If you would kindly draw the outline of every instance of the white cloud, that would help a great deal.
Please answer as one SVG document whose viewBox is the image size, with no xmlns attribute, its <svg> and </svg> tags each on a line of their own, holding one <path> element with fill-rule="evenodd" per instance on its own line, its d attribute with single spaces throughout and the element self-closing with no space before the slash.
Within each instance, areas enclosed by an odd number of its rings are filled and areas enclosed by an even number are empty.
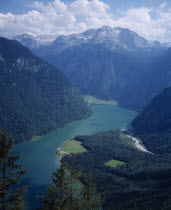
<svg viewBox="0 0 171 210">
<path fill-rule="evenodd" d="M 109 6 L 101 1 L 97 0 L 87 1 L 89 0 L 76 0 L 75 2 L 71 3 L 70 8 L 70 10 L 73 14 L 78 15 L 89 17 L 104 17 L 109 16 L 108 12 L 109 8 Z"/>
<path fill-rule="evenodd" d="M 86 30 L 90 28 L 97 28 L 106 25 L 113 27 L 125 27 L 130 29 L 149 39 L 165 39 L 170 36 L 171 32 L 171 9 L 167 8 L 166 11 L 167 3 L 160 4 L 158 8 L 146 8 L 148 7 L 132 8 L 124 11 L 120 11 L 120 18 L 116 19 L 115 14 L 117 11 L 111 11 L 111 8 L 101 0 L 76 0 L 71 3 L 65 3 L 60 0 L 55 0 L 46 4 L 36 1 L 31 5 L 31 9 L 33 9 L 28 12 L 20 15 L 15 15 L 10 13 L 4 14 L 0 13 L 0 29 L 1 35 L 7 36 L 9 34 L 15 34 L 28 33 L 33 35 L 50 34 L 63 34 L 78 33 Z M 157 16 L 154 19 L 153 13 Z"/>
<path fill-rule="evenodd" d="M 93 28 L 97 28 L 106 25 L 111 25 L 114 23 L 112 14 L 110 12 L 110 7 L 106 4 L 103 2 L 99 0 L 90 0 L 92 1 L 84 0 L 76 0 L 75 2 L 71 3 L 68 9 L 72 14 L 74 14 L 77 19 L 77 21 L 81 20 L 82 21 L 78 24 L 81 26 L 77 32 L 82 31 L 86 29 Z M 78 28 L 77 25 L 76 28 Z"/>
<path fill-rule="evenodd" d="M 153 12 L 153 10 L 154 9 L 150 8 L 140 7 L 142 8 L 133 9 L 129 9 L 125 14 L 125 16 L 116 20 L 114 25 L 116 26 L 125 27 L 130 29 L 149 39 L 160 39 L 165 35 L 167 27 L 163 27 L 163 24 L 159 24 L 159 21 L 161 21 L 165 22 L 165 17 L 164 19 L 161 15 L 158 20 L 157 18 L 156 20 L 151 17 L 151 12 Z"/>
<path fill-rule="evenodd" d="M 99 27 L 106 24 L 109 20 L 109 23 L 112 22 L 112 18 L 109 12 L 109 6 L 101 1 L 99 0 L 90 0 L 92 1 L 84 0 L 77 0 L 70 4 L 66 4 L 60 0 L 55 0 L 46 4 L 36 1 L 30 6 L 32 10 L 24 14 L 20 15 L 14 15 L 10 13 L 4 14 L 0 13 L 0 26 L 1 36 L 2 34 L 6 35 L 10 33 L 29 33 L 34 35 L 41 34 L 45 34 L 54 33 L 59 34 L 62 30 L 64 34 L 74 32 L 80 32 L 89 28 L 90 27 Z"/>
<path fill-rule="evenodd" d="M 68 9 L 66 4 L 59 0 L 55 0 L 52 2 L 50 2 L 46 5 L 45 5 L 41 2 L 36 1 L 34 2 L 32 7 L 35 9 L 39 10 L 46 13 L 46 12 L 50 12 L 63 13 L 67 11 L 67 9 Z"/>
<path fill-rule="evenodd" d="M 162 9 L 164 9 L 166 7 L 167 3 L 165 2 L 161 4 L 160 7 Z"/>
</svg>

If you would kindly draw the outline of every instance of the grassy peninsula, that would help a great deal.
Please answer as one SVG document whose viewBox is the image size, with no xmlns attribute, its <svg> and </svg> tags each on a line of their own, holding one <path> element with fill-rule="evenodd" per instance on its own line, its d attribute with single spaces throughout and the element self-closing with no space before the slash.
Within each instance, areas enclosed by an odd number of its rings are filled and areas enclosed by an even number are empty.
<svg viewBox="0 0 171 210">
<path fill-rule="evenodd" d="M 81 142 L 73 139 L 66 141 L 62 147 L 57 149 L 58 154 L 62 155 L 69 154 L 74 154 L 83 153 L 87 151 L 81 144 Z"/>
</svg>

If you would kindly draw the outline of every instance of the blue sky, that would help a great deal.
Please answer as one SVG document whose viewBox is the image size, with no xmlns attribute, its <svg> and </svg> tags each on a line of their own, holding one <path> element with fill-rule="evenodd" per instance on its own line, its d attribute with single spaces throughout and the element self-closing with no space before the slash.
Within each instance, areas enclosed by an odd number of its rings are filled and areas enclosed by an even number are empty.
<svg viewBox="0 0 171 210">
<path fill-rule="evenodd" d="M 103 0 L 103 2 L 111 6 L 112 10 L 120 9 L 124 10 L 132 7 L 134 8 L 143 7 L 141 6 L 150 7 L 157 7 L 163 3 L 166 2 L 167 4 L 167 6 L 171 7 L 171 1 L 155 0 Z M 16 14 L 21 14 L 28 11 L 28 5 L 34 3 L 32 2 L 36 2 L 33 0 L 0 0 L 0 11 L 1 13 L 5 13 L 10 12 Z M 61 0 L 66 3 L 73 2 L 75 1 L 73 0 Z M 47 0 L 42 0 L 41 2 L 46 3 L 51 2 L 53 1 Z"/>
<path fill-rule="evenodd" d="M 28 33 L 33 35 L 62 34 L 80 33 L 90 28 L 97 28 L 106 25 L 113 27 L 123 27 L 131 29 L 147 39 L 163 41 L 171 41 L 171 0 L 162 1 L 164 0 L 37 0 L 39 1 L 31 0 L 0 0 L 0 36 L 7 36 L 24 33 Z"/>
</svg>

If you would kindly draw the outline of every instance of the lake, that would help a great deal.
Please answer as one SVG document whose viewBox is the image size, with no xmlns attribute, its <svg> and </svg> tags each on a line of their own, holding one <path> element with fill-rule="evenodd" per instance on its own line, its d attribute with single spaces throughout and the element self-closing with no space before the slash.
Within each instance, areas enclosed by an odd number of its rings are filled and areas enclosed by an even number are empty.
<svg viewBox="0 0 171 210">
<path fill-rule="evenodd" d="M 87 135 L 91 134 L 95 132 L 104 131 L 115 129 L 124 129 L 132 120 L 137 114 L 135 111 L 127 110 L 120 107 L 116 105 L 92 105 L 93 112 L 93 116 L 89 118 L 78 121 L 73 122 L 69 124 L 64 127 L 54 131 L 44 136 L 40 139 L 38 141 L 21 143 L 22 144 L 15 145 L 15 153 L 23 153 L 23 157 L 21 158 L 20 163 L 23 167 L 23 168 L 29 170 L 28 174 L 24 176 L 24 184 L 30 187 L 29 188 L 25 196 L 27 197 L 25 198 L 29 203 L 30 209 L 34 209 L 40 204 L 36 196 L 41 194 L 45 190 L 46 186 L 50 183 L 52 173 L 59 165 L 60 160 L 58 155 L 56 154 L 55 150 L 62 145 L 65 140 L 70 139 L 77 135 Z"/>
</svg>

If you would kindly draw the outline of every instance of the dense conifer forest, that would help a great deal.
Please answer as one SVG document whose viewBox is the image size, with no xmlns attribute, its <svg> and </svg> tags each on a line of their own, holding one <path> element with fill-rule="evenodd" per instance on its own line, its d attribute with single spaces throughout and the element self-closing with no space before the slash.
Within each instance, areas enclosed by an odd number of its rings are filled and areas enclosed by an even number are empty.
<svg viewBox="0 0 171 210">
<path fill-rule="evenodd" d="M 83 146 L 88 150 L 86 153 L 82 153 L 75 155 L 65 156 L 62 161 L 72 165 L 72 159 L 77 159 L 73 166 L 77 169 L 83 166 L 85 173 L 91 171 L 95 178 L 96 183 L 99 192 L 105 193 L 105 200 L 103 203 L 103 208 L 116 209 L 159 209 L 167 209 L 171 208 L 171 188 L 170 184 L 171 180 L 171 154 L 163 155 L 147 153 L 139 151 L 133 146 L 133 142 L 125 135 L 119 131 L 108 131 L 110 132 L 97 133 L 90 136 L 78 136 L 74 139 L 81 141 Z M 105 163 L 111 159 L 118 160 L 126 163 L 114 168 L 105 165 Z"/>
<path fill-rule="evenodd" d="M 17 143 L 18 142 L 34 139 L 33 140 L 46 133 L 63 126 L 72 121 L 82 119 L 90 116 L 90 111 L 79 92 L 66 78 L 59 70 L 32 54 L 30 50 L 23 46 L 18 42 L 9 40 L 4 38 L 0 38 L 0 100 L 0 130 L 4 129 L 9 131 Z"/>
</svg>

